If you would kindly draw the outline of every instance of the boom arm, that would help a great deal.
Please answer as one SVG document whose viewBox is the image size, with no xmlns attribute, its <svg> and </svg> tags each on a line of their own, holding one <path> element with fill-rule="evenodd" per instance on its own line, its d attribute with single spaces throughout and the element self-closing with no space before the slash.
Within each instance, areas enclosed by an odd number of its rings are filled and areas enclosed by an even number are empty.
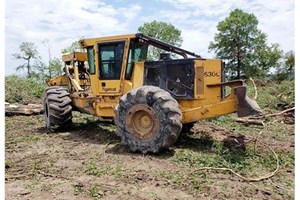
<svg viewBox="0 0 300 200">
<path fill-rule="evenodd" d="M 145 35 L 141 33 L 137 33 L 136 36 L 138 38 L 143 42 L 149 45 L 155 46 L 155 47 L 178 54 L 184 57 L 185 58 L 187 58 L 187 55 L 190 55 L 197 58 L 202 58 L 201 56 L 194 53 L 180 48 L 163 42 L 155 39 L 151 37 Z"/>
</svg>

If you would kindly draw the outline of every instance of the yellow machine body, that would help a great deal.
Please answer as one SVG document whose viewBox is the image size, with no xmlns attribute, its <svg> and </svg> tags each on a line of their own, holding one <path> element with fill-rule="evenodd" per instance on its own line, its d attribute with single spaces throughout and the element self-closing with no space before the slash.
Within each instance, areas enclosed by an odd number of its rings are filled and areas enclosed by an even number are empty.
<svg viewBox="0 0 300 200">
<path fill-rule="evenodd" d="M 149 84 L 149 77 L 155 82 L 159 76 L 153 77 L 151 76 L 161 69 L 155 63 L 160 63 L 166 69 L 173 69 L 171 65 L 180 66 L 179 70 L 174 72 L 164 80 L 163 85 L 156 85 L 170 92 L 179 103 L 179 107 L 182 113 L 182 124 L 236 112 L 242 107 L 245 109 L 241 104 L 246 99 L 238 100 L 244 98 L 243 94 L 239 97 L 236 93 L 234 88 L 243 87 L 243 81 L 239 80 L 230 82 L 224 82 L 223 65 L 221 59 L 188 58 L 181 52 L 178 54 L 183 55 L 184 59 L 178 59 L 158 61 L 146 61 L 146 57 L 141 56 L 137 59 L 129 59 L 134 58 L 133 53 L 133 41 L 148 44 L 147 38 L 139 37 L 135 34 L 117 36 L 86 39 L 81 40 L 81 46 L 86 49 L 86 53 L 80 53 L 76 52 L 63 56 L 63 60 L 65 64 L 65 75 L 52 79 L 47 82 L 48 86 L 60 85 L 69 87 L 71 97 L 73 106 L 82 112 L 97 116 L 103 120 L 112 120 L 115 116 L 114 110 L 121 97 L 129 91 L 138 87 Z M 109 64 L 119 65 L 119 71 L 115 77 L 109 75 Z M 146 49 L 147 45 L 141 47 L 138 52 L 141 54 Z M 189 68 L 190 72 L 183 74 L 185 64 Z M 80 67 L 76 63 L 80 60 L 85 65 Z M 189 83 L 187 85 L 183 84 L 184 81 Z M 84 72 L 84 77 L 79 76 Z M 184 60 L 182 65 L 180 60 Z M 177 84 L 180 88 L 176 89 Z M 228 89 L 231 90 L 227 95 Z M 175 93 L 180 90 L 183 92 Z M 160 45 L 155 44 L 157 48 Z M 116 56 L 113 58 L 108 56 Z M 174 77 L 178 74 L 178 78 Z"/>
</svg>

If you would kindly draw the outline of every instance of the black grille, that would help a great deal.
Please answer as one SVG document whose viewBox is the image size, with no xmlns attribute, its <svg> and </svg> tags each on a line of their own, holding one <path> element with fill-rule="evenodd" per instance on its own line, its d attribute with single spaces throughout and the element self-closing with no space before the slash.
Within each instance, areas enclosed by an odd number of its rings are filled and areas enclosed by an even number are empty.
<svg viewBox="0 0 300 200">
<path fill-rule="evenodd" d="M 194 59 L 181 59 L 179 60 L 155 61 L 149 62 L 145 62 L 144 85 L 150 85 L 157 86 L 163 89 L 168 91 L 174 98 L 179 99 L 190 99 L 194 98 L 194 78 L 195 74 L 194 69 Z"/>
</svg>

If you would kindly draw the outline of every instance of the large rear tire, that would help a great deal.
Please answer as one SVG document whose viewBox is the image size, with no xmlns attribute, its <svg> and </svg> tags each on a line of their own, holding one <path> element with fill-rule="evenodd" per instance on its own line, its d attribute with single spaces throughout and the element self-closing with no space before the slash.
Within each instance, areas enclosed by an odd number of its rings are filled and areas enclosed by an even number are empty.
<svg viewBox="0 0 300 200">
<path fill-rule="evenodd" d="M 122 139 L 122 143 L 128 145 L 131 151 L 135 152 L 138 151 L 144 154 L 151 153 L 156 153 L 162 150 L 167 149 L 175 143 L 181 130 L 182 126 L 181 119 L 182 121 L 182 114 L 179 108 L 178 102 L 166 91 L 154 86 L 144 86 L 137 88 L 130 91 L 121 97 L 120 101 L 115 110 L 116 118 L 115 116 L 116 132 Z"/>
<path fill-rule="evenodd" d="M 44 116 L 48 132 L 52 132 L 65 130 L 71 126 L 72 122 L 72 100 L 71 100 L 69 92 L 64 88 L 57 86 L 52 86 L 54 87 L 50 87 L 45 91 L 44 100 Z"/>
</svg>

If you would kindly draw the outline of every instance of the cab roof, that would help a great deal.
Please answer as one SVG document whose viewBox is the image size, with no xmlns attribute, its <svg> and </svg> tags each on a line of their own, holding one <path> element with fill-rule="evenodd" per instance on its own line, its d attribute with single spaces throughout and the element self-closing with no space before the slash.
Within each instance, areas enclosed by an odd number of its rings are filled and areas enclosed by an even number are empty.
<svg viewBox="0 0 300 200">
<path fill-rule="evenodd" d="M 114 41 L 117 40 L 122 40 L 127 39 L 136 38 L 136 34 L 127 34 L 123 35 L 107 36 L 102 37 L 90 38 L 80 40 L 80 45 L 84 48 L 95 45 L 95 44 L 99 42 L 103 42 L 107 41 L 108 42 L 114 40 Z"/>
</svg>

